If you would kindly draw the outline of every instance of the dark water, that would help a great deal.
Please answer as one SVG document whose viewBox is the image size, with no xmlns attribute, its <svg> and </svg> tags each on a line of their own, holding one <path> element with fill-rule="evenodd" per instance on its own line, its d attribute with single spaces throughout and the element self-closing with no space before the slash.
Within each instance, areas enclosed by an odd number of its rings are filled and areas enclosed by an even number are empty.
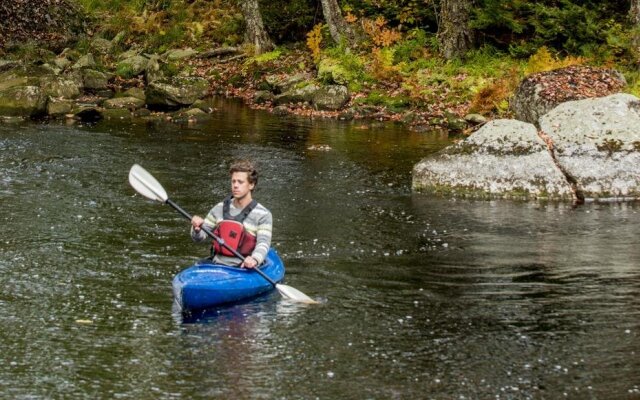
<svg viewBox="0 0 640 400">
<path fill-rule="evenodd" d="M 640 204 L 589 204 L 574 209 L 568 204 L 451 200 L 410 193 L 410 169 L 420 158 L 446 145 L 448 139 L 437 134 L 408 132 L 397 126 L 275 117 L 221 102 L 212 122 L 200 126 L 99 124 L 91 127 L 51 125 L 0 125 L 0 283 L 0 348 L 0 398 L 235 399 L 514 399 L 545 398 L 606 399 L 640 398 Z M 203 214 L 227 192 L 227 162 L 250 156 L 261 166 L 262 174 L 255 197 L 273 211 L 275 222 L 274 243 L 287 265 L 287 284 L 327 303 L 320 306 L 293 305 L 274 294 L 188 318 L 172 313 L 171 280 L 176 272 L 207 253 L 206 248 L 189 242 L 187 222 L 169 207 L 144 200 L 129 187 L 126 176 L 132 163 L 140 163 L 157 177 L 173 200 L 192 213 Z M 309 151 L 311 145 L 330 145 L 331 151 Z"/>
</svg>

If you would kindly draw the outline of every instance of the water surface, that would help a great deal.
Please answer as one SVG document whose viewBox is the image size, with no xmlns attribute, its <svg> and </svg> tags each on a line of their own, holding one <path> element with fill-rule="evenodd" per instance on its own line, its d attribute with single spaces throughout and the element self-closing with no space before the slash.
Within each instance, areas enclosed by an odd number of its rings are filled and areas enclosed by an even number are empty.
<svg viewBox="0 0 640 400">
<path fill-rule="evenodd" d="M 573 209 L 570 204 L 446 199 L 410 193 L 410 170 L 416 161 L 450 143 L 441 134 L 408 132 L 398 125 L 286 118 L 249 110 L 233 102 L 219 102 L 212 121 L 197 126 L 100 123 L 94 126 L 36 125 L 0 125 L 0 252 L 0 324 L 0 398 L 113 398 L 132 399 L 183 398 L 293 399 L 536 398 L 640 398 L 640 231 L 638 203 L 587 204 Z M 172 312 L 172 275 L 207 253 L 206 247 L 189 242 L 187 221 L 169 207 L 143 199 L 126 183 L 130 165 L 140 163 L 162 183 L 172 199 L 190 212 L 202 215 L 228 192 L 226 169 L 231 159 L 251 157 L 262 169 L 255 197 L 274 214 L 274 243 L 287 267 L 286 283 L 326 303 L 313 307 L 286 303 L 276 292 L 253 301 L 187 317 Z M 309 150 L 313 146 L 328 145 L 329 151 Z"/>
</svg>

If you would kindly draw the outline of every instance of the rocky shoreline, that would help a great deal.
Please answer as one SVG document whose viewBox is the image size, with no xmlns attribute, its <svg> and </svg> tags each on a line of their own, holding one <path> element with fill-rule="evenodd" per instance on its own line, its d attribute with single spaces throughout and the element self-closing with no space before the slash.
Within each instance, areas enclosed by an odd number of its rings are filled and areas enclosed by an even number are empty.
<svg viewBox="0 0 640 400">
<path fill-rule="evenodd" d="M 395 120 L 417 128 L 443 128 L 450 132 L 464 132 L 476 126 L 480 128 L 464 140 L 418 163 L 413 170 L 413 190 L 466 197 L 571 200 L 577 203 L 591 199 L 640 200 L 640 100 L 633 96 L 619 93 L 627 83 L 617 71 L 582 67 L 571 67 L 530 76 L 521 83 L 511 104 L 516 119 L 487 121 L 482 116 L 468 115 L 463 119 L 453 112 L 439 124 L 434 124 L 427 111 L 413 110 L 395 113 L 384 108 L 356 103 L 340 76 L 340 70 L 329 64 L 319 65 L 316 72 L 276 73 L 268 70 L 258 79 L 238 85 L 230 84 L 228 75 L 221 80 L 211 73 L 213 63 L 238 62 L 246 56 L 236 48 L 222 48 L 200 53 L 191 49 L 174 49 L 161 54 L 148 54 L 132 49 L 119 54 L 115 49 L 122 37 L 117 36 L 110 40 L 96 38 L 90 43 L 91 51 L 83 54 L 68 48 L 57 54 L 43 50 L 27 61 L 0 60 L 0 122 L 45 119 L 94 122 L 101 119 L 187 123 L 206 122 L 214 110 L 204 99 L 214 94 L 243 98 L 246 104 L 282 115 L 291 114 L 346 119 Z"/>
<path fill-rule="evenodd" d="M 632 95 L 620 93 L 604 97 L 565 102 L 540 117 L 538 121 L 539 129 L 533 124 L 516 120 L 492 120 L 465 140 L 445 149 L 439 155 L 421 160 L 413 169 L 413 189 L 417 191 L 475 198 L 505 198 L 549 200 L 570 200 L 577 204 L 586 201 L 623 201 L 640 200 L 640 99 Z"/>
</svg>

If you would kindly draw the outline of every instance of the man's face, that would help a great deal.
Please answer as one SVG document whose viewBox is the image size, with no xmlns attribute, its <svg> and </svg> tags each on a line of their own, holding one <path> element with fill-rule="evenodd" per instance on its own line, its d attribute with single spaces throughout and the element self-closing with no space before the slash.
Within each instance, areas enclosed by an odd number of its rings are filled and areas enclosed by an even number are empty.
<svg viewBox="0 0 640 400">
<path fill-rule="evenodd" d="M 232 193 L 233 197 L 237 199 L 241 199 L 251 192 L 255 185 L 253 183 L 249 183 L 248 178 L 248 172 L 234 172 L 231 176 L 231 185 Z"/>
</svg>

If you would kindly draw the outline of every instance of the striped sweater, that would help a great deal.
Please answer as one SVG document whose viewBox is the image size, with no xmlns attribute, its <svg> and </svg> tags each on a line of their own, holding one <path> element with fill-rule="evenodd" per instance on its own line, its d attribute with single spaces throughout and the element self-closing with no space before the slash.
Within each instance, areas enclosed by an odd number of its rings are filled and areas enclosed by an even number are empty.
<svg viewBox="0 0 640 400">
<path fill-rule="evenodd" d="M 268 251 L 270 247 L 272 235 L 272 213 L 259 203 L 257 205 L 245 219 L 243 223 L 245 230 L 256 237 L 256 246 L 251 255 L 260 265 L 265 259 Z M 223 220 L 223 202 L 220 202 L 211 209 L 205 219 L 204 225 L 209 229 L 213 230 L 217 224 Z M 216 263 L 227 265 L 239 265 L 240 261 L 238 258 L 225 256 L 216 254 L 213 260 Z M 203 230 L 197 232 L 191 227 L 191 237 L 196 242 L 210 241 L 211 240 Z M 231 201 L 229 213 L 233 216 L 237 215 L 243 210 L 234 206 Z"/>
</svg>

